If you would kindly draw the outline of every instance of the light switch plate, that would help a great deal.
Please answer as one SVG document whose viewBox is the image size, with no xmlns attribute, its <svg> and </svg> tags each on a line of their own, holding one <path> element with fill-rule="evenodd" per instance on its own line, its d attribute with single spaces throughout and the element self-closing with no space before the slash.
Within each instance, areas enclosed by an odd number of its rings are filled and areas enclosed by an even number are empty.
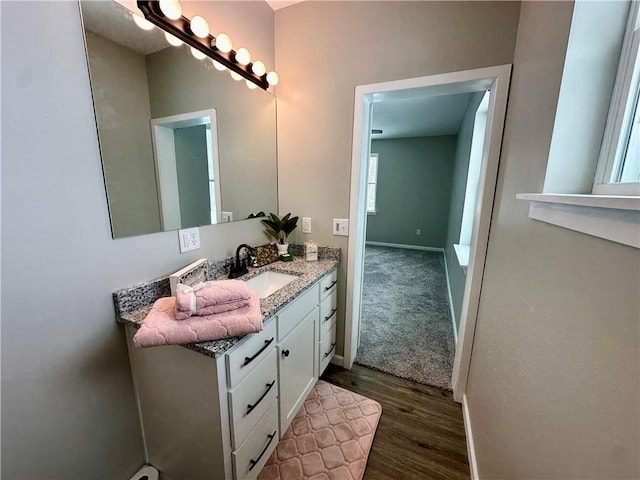
<svg viewBox="0 0 640 480">
<path fill-rule="evenodd" d="M 304 233 L 308 234 L 312 233 L 311 221 L 311 217 L 302 217 L 302 233 Z"/>
<path fill-rule="evenodd" d="M 180 249 L 180 253 L 182 253 L 200 248 L 199 227 L 195 227 L 193 228 L 178 230 Z"/>
<path fill-rule="evenodd" d="M 233 212 L 226 211 L 222 211 L 221 214 L 223 223 L 232 222 L 233 220 Z"/>
<path fill-rule="evenodd" d="M 349 232 L 349 219 L 337 219 L 333 218 L 333 234 L 341 236 L 348 236 Z"/>
</svg>

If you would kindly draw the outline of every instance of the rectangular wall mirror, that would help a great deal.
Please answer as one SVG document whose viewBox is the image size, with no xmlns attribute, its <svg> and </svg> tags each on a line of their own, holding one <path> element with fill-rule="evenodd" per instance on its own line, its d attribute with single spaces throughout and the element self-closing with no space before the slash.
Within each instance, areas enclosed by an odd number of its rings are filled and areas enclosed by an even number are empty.
<svg viewBox="0 0 640 480">
<path fill-rule="evenodd" d="M 89 1 L 80 1 L 93 99 L 113 236 L 117 238 L 246 219 L 255 214 L 277 212 L 276 97 L 263 89 L 248 89 L 244 80 L 234 81 L 228 71 L 217 71 L 210 59 L 196 60 L 187 46 L 172 47 L 158 28 L 143 30 L 135 25 L 130 11 L 114 1 Z"/>
</svg>

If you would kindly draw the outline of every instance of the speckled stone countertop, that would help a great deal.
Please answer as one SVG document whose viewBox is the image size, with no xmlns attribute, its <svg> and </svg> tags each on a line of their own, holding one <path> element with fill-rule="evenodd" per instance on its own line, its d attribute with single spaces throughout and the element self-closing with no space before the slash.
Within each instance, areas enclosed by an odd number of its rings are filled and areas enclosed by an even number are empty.
<svg viewBox="0 0 640 480">
<path fill-rule="evenodd" d="M 339 262 L 340 250 L 327 248 L 321 252 L 321 258 L 314 262 L 306 262 L 302 257 L 295 257 L 293 262 L 283 262 L 279 261 L 259 268 L 251 268 L 248 274 L 239 278 L 243 280 L 247 280 L 266 271 L 276 271 L 299 276 L 300 277 L 266 298 L 260 300 L 264 323 L 269 322 L 277 312 L 291 302 L 327 273 L 335 269 Z M 114 292 L 114 301 L 116 308 L 116 320 L 121 323 L 139 328 L 156 300 L 164 296 L 170 296 L 168 277 L 161 277 L 150 282 Z M 215 358 L 221 356 L 231 348 L 239 341 L 241 337 L 235 337 L 219 340 L 183 345 L 187 348 Z M 212 279 L 222 279 L 225 266 L 229 265 L 229 258 L 218 262 L 213 262 Z M 297 249 L 292 249 L 292 253 L 301 253 Z"/>
</svg>

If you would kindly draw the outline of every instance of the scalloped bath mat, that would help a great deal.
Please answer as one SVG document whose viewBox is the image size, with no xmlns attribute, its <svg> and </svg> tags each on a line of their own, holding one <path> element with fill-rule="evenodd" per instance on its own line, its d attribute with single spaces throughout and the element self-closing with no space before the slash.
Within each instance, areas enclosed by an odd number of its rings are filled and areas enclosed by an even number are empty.
<svg viewBox="0 0 640 480">
<path fill-rule="evenodd" d="M 363 396 L 323 381 L 319 379 L 259 475 L 258 480 L 300 480 L 304 479 L 319 480 L 324 479 L 359 480 L 363 477 L 367 460 L 382 411 L 379 403 Z"/>
</svg>

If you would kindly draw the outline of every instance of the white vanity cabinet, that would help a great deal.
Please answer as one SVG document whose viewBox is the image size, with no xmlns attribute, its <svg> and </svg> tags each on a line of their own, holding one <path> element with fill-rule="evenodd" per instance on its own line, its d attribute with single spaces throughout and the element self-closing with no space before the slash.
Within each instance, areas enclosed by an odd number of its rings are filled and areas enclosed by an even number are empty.
<svg viewBox="0 0 640 480">
<path fill-rule="evenodd" d="M 229 479 L 251 479 L 257 476 L 335 352 L 336 305 L 336 273 L 335 269 L 317 281 L 265 322 L 263 331 L 245 337 L 217 359 L 178 345 L 138 349 L 131 342 L 136 329 L 127 325 L 127 341 L 147 460 L 161 471 L 164 477 L 172 480 L 193 478 L 214 480 Z"/>
<path fill-rule="evenodd" d="M 337 292 L 337 271 L 334 270 L 323 277 L 320 281 L 320 311 L 318 345 L 318 367 L 317 377 L 321 376 L 335 354 L 336 340 Z"/>
</svg>

